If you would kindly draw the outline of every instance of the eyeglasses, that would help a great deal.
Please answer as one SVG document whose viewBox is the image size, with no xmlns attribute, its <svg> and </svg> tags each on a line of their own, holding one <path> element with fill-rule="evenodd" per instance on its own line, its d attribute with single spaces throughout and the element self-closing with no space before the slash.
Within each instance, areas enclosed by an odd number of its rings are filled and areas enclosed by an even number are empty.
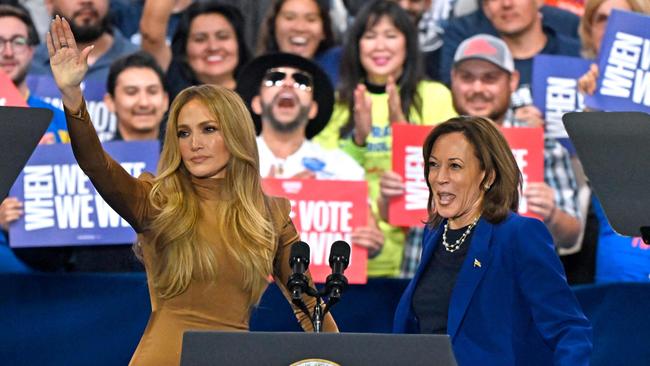
<svg viewBox="0 0 650 366">
<path fill-rule="evenodd" d="M 278 86 L 285 85 L 285 80 L 288 74 L 293 80 L 293 84 L 287 84 L 293 87 L 305 91 L 311 91 L 313 87 L 313 80 L 311 75 L 305 72 L 301 71 L 297 71 L 290 74 L 286 72 L 275 69 L 269 69 L 262 80 L 262 84 L 267 87 Z"/>
<path fill-rule="evenodd" d="M 10 39 L 7 39 L 0 37 L 0 53 L 4 52 L 7 44 L 10 43 L 12 48 L 13 52 L 17 53 L 21 53 L 25 51 L 29 45 L 26 37 L 20 36 L 15 36 Z"/>
</svg>

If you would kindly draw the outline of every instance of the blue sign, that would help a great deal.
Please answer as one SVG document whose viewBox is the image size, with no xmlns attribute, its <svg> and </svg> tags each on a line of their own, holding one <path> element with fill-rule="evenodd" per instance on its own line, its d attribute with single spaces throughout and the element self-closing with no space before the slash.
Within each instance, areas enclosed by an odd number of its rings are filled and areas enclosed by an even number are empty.
<svg viewBox="0 0 650 366">
<path fill-rule="evenodd" d="M 599 62 L 599 75 L 596 92 L 593 96 L 586 96 L 585 101 L 586 105 L 592 109 L 608 111 L 633 111 L 650 112 L 650 16 L 629 12 L 614 10 L 609 18 L 605 35 L 601 47 Z"/>
<path fill-rule="evenodd" d="M 543 113 L 545 121 L 545 136 L 560 139 L 569 138 L 562 122 L 562 117 L 565 113 L 584 110 L 584 99 L 577 89 L 578 79 L 588 71 L 591 62 L 580 58 L 565 56 L 539 54 L 533 60 L 533 76 L 532 83 L 533 103 Z"/>
<path fill-rule="evenodd" d="M 10 226 L 10 246 L 15 247 L 30 247 L 123 244 L 135 241 L 136 235 L 133 229 L 98 194 L 90 181 L 77 164 L 69 144 L 39 145 L 12 187 L 10 194 L 23 202 L 23 216 Z M 111 142 L 104 144 L 104 149 L 132 175 L 137 177 L 145 171 L 155 172 L 159 154 L 159 144 L 157 140 L 132 142 Z"/>
<path fill-rule="evenodd" d="M 116 117 L 108 108 L 104 102 L 104 96 L 106 92 L 106 79 L 86 78 L 81 85 L 86 103 L 86 107 L 99 137 L 101 141 L 109 141 L 113 139 L 117 130 L 117 121 Z M 40 98 L 60 109 L 63 110 L 63 106 L 60 92 L 52 76 L 48 74 L 46 75 L 35 75 L 29 74 L 26 80 L 31 94 Z"/>
</svg>

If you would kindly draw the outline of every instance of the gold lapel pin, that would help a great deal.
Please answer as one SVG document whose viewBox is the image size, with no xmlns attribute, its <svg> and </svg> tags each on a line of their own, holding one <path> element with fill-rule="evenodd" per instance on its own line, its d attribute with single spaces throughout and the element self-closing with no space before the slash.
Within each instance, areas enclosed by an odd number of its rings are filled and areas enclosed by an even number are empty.
<svg viewBox="0 0 650 366">
<path fill-rule="evenodd" d="M 477 259 L 475 257 L 473 265 L 475 266 L 473 267 L 477 267 L 480 268 L 481 266 L 481 262 Z"/>
</svg>

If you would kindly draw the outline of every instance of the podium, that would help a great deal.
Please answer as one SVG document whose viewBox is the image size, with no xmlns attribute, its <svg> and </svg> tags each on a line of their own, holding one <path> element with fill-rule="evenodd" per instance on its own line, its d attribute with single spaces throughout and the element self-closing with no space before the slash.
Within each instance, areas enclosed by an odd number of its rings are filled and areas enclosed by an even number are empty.
<svg viewBox="0 0 650 366">
<path fill-rule="evenodd" d="M 21 107 L 6 107 L 0 106 L 0 136 L 2 143 L 0 143 L 0 201 L 5 199 L 11 187 L 36 147 L 41 137 L 46 131 L 52 117 L 53 112 L 49 109 Z"/>
<path fill-rule="evenodd" d="M 181 358 L 181 366 L 225 365 L 262 365 L 275 366 L 304 365 L 317 366 L 339 365 L 343 366 L 384 365 L 404 365 L 453 366 L 457 365 L 453 354 L 449 337 L 445 335 L 346 333 L 261 332 L 188 331 L 184 333 Z"/>
<path fill-rule="evenodd" d="M 650 115 L 639 112 L 574 112 L 563 115 L 564 125 L 574 145 L 595 193 L 602 205 L 608 220 L 617 233 L 627 236 L 642 236 L 646 244 L 650 242 Z"/>
</svg>

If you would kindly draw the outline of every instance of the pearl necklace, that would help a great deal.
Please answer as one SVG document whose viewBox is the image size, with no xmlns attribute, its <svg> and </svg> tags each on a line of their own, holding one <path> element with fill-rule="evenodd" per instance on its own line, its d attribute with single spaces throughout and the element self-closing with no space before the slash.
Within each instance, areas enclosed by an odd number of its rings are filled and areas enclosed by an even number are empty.
<svg viewBox="0 0 650 366">
<path fill-rule="evenodd" d="M 452 253 L 458 250 L 470 233 L 473 228 L 477 223 L 480 217 L 479 214 L 474 220 L 467 228 L 460 238 L 455 241 L 455 242 L 451 244 L 447 242 L 447 233 L 449 224 L 449 220 L 445 225 L 442 237 L 442 243 L 445 247 L 446 251 Z"/>
</svg>

